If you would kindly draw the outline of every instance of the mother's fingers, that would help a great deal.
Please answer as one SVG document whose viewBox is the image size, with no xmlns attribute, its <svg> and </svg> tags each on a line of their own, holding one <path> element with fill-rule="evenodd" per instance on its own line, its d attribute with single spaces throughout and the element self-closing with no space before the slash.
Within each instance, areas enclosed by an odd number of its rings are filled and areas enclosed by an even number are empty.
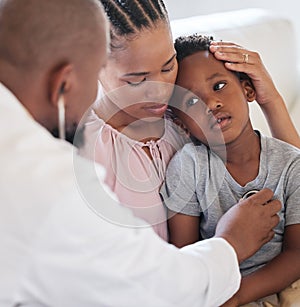
<svg viewBox="0 0 300 307">
<path fill-rule="evenodd" d="M 243 58 L 243 63 L 248 64 L 249 62 L 249 54 L 248 53 L 244 53 L 242 54 Z"/>
<path fill-rule="evenodd" d="M 212 42 L 209 47 L 211 52 L 213 53 L 217 51 L 224 52 L 236 52 L 243 51 L 241 50 L 247 51 L 245 48 L 239 45 L 232 43 L 225 42 L 221 42 L 216 44 L 217 43 Z"/>
<path fill-rule="evenodd" d="M 256 56 L 255 56 L 253 52 L 245 51 L 240 50 L 242 51 L 238 52 L 220 52 L 218 51 L 214 53 L 214 56 L 219 60 L 233 63 L 248 64 L 255 65 L 258 61 Z"/>
<path fill-rule="evenodd" d="M 251 79 L 253 85 L 256 91 L 256 101 L 261 105 L 265 104 L 271 101 L 278 99 L 279 93 L 276 89 L 271 77 L 265 67 L 262 60 L 261 56 L 257 52 L 249 50 L 237 44 L 230 42 L 217 42 L 215 41 L 211 43 L 210 48 L 211 53 L 215 56 L 216 59 L 224 62 L 226 68 L 232 71 L 241 72 L 246 73 Z M 280 96 L 279 100 L 283 101 Z"/>
<path fill-rule="evenodd" d="M 241 46 L 235 43 L 226 41 L 212 41 L 211 44 L 211 46 L 235 46 L 237 48 L 242 48 Z"/>
<path fill-rule="evenodd" d="M 257 52 L 253 51 L 251 51 L 236 44 L 227 42 L 218 42 L 217 44 L 215 43 L 210 45 L 210 51 L 215 55 L 217 59 L 226 61 L 230 62 L 241 63 L 245 63 L 254 64 L 260 61 L 261 61 L 260 56 Z"/>
</svg>

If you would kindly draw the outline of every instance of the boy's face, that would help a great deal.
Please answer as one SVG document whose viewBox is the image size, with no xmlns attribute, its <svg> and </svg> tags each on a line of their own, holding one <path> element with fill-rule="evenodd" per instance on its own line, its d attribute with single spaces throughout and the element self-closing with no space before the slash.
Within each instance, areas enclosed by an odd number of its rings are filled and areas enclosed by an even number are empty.
<svg viewBox="0 0 300 307">
<path fill-rule="evenodd" d="M 216 60 L 214 56 L 208 51 L 200 51 L 183 59 L 179 64 L 179 69 L 176 84 L 180 87 L 177 87 L 174 93 L 172 104 L 180 110 L 175 112 L 192 135 L 202 142 L 210 146 L 225 144 L 232 142 L 237 139 L 248 125 L 251 126 L 249 118 L 248 101 L 255 100 L 255 92 L 249 81 L 240 81 L 235 74 L 226 69 L 223 62 Z"/>
</svg>

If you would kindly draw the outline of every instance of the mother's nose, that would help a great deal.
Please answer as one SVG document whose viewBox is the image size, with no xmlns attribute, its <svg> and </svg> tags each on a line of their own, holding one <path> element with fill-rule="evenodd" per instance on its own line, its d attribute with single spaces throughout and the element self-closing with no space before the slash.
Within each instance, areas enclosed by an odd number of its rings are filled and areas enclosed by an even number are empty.
<svg viewBox="0 0 300 307">
<path fill-rule="evenodd" d="M 167 103 L 173 91 L 174 85 L 169 83 L 153 81 L 148 81 L 147 83 L 146 94 L 146 98 L 150 101 L 161 103 Z"/>
</svg>

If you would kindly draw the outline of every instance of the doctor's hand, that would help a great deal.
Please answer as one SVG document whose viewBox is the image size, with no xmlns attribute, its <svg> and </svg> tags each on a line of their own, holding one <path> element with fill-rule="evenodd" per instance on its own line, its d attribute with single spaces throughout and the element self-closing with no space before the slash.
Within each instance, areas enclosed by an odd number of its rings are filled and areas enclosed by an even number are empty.
<svg viewBox="0 0 300 307">
<path fill-rule="evenodd" d="M 263 63 L 259 53 L 252 51 L 248 50 L 245 48 L 236 44 L 229 42 L 215 41 L 211 43 L 210 50 L 215 56 L 219 60 L 225 61 L 225 65 L 227 69 L 235 71 L 240 72 L 246 73 L 251 79 L 256 91 L 256 100 L 260 105 L 277 103 L 279 99 L 282 102 L 282 98 L 277 90 L 271 77 Z"/>
<path fill-rule="evenodd" d="M 268 189 L 264 189 L 259 192 L 241 201 L 235 205 L 222 216 L 217 225 L 215 237 L 221 237 L 228 241 L 232 245 L 235 250 L 240 263 L 251 256 L 264 244 L 274 237 L 274 233 L 273 228 L 278 224 L 279 220 L 277 213 L 281 208 L 281 203 L 277 200 L 271 200 L 273 195 L 272 191 Z"/>
</svg>

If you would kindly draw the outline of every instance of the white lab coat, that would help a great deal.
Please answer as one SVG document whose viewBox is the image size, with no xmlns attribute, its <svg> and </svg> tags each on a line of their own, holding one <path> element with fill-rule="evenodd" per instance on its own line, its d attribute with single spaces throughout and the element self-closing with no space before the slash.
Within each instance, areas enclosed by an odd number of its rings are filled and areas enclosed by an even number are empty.
<svg viewBox="0 0 300 307">
<path fill-rule="evenodd" d="M 129 224 L 138 226 L 140 221 L 134 218 L 130 211 L 118 205 L 105 189 L 100 187 L 98 177 L 84 171 L 90 167 L 90 162 L 78 157 L 73 163 L 73 147 L 66 142 L 55 139 L 31 117 L 15 97 L 0 82 L 0 175 L 0 307 L 21 303 L 25 306 L 84 307 L 94 306 L 127 307 L 202 306 L 217 306 L 228 299 L 239 288 L 240 276 L 236 254 L 231 246 L 223 239 L 212 239 L 197 243 L 179 250 L 163 241 L 150 228 L 126 227 L 116 220 L 125 219 Z M 91 207 L 86 193 L 92 194 L 97 207 Z M 86 182 L 85 188 L 81 188 L 82 182 Z M 107 218 L 106 214 L 113 214 Z"/>
</svg>

